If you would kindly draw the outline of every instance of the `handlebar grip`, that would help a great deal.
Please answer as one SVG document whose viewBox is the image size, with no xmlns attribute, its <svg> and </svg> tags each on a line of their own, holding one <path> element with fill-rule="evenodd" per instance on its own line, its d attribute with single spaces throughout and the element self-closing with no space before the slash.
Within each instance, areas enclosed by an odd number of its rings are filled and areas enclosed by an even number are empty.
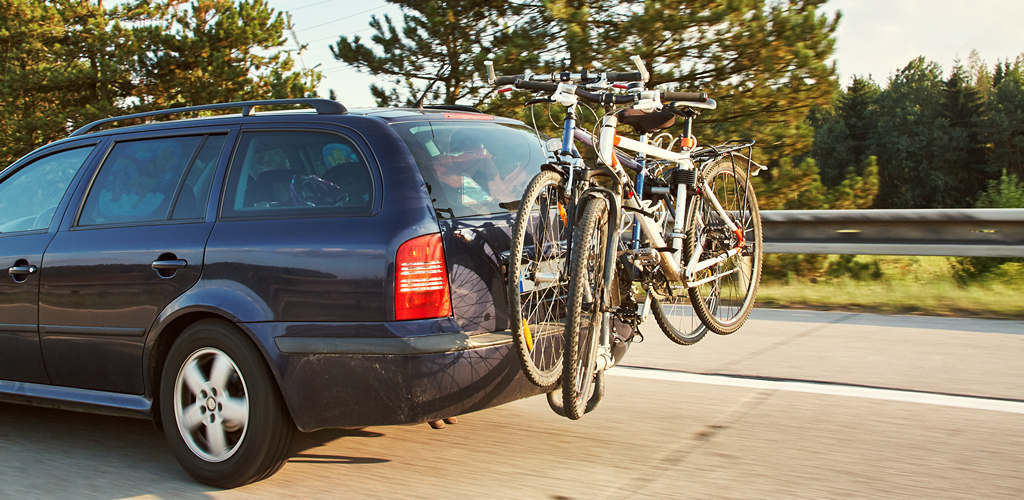
<svg viewBox="0 0 1024 500">
<path fill-rule="evenodd" d="M 587 100 L 595 103 L 604 104 L 624 104 L 636 102 L 636 95 L 632 94 L 593 93 L 577 88 L 575 94 Z"/>
<path fill-rule="evenodd" d="M 667 91 L 661 93 L 661 101 L 687 101 L 706 102 L 708 99 L 708 95 L 703 92 L 675 92 Z"/>
<path fill-rule="evenodd" d="M 553 83 L 538 82 L 529 80 L 518 79 L 513 83 L 516 88 L 528 90 L 547 91 L 555 91 L 559 85 Z"/>
<path fill-rule="evenodd" d="M 495 80 L 494 85 L 507 85 L 515 83 L 515 81 L 523 78 L 523 75 L 504 75 L 502 76 L 497 76 Z"/>
<path fill-rule="evenodd" d="M 634 82 L 639 82 L 644 80 L 640 72 L 608 72 L 605 73 L 607 80 L 615 82 L 627 81 Z"/>
</svg>

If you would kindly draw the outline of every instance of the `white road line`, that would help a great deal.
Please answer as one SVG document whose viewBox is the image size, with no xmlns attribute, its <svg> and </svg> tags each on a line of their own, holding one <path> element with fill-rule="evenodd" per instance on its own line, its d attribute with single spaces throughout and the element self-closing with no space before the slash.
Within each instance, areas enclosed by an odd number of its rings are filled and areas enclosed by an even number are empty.
<svg viewBox="0 0 1024 500">
<path fill-rule="evenodd" d="M 1012 413 L 1024 415 L 1024 402 L 1009 401 L 976 397 L 945 395 L 898 390 L 805 382 L 752 379 L 717 375 L 708 375 L 620 366 L 608 371 L 609 375 L 646 379 L 737 387 L 841 396 L 924 404 Z"/>
</svg>

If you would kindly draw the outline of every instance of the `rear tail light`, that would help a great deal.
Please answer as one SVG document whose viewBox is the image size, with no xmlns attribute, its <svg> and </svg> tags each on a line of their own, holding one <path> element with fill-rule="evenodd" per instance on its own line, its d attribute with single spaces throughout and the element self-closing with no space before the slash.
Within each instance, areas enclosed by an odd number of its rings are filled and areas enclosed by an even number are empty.
<svg viewBox="0 0 1024 500">
<path fill-rule="evenodd" d="M 430 234 L 408 240 L 399 247 L 396 257 L 395 294 L 395 320 L 423 319 L 450 316 L 452 312 L 450 299 L 448 278 L 440 234 Z"/>
</svg>

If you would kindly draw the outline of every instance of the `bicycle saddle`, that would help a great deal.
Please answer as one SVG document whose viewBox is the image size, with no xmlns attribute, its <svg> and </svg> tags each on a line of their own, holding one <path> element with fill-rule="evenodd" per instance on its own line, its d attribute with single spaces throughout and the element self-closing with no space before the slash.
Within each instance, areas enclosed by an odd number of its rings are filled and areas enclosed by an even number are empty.
<svg viewBox="0 0 1024 500">
<path fill-rule="evenodd" d="M 667 110 L 652 112 L 648 113 L 643 111 L 630 108 L 621 110 L 617 113 L 619 122 L 632 126 L 637 134 L 643 134 L 671 127 L 675 122 L 675 114 Z"/>
</svg>

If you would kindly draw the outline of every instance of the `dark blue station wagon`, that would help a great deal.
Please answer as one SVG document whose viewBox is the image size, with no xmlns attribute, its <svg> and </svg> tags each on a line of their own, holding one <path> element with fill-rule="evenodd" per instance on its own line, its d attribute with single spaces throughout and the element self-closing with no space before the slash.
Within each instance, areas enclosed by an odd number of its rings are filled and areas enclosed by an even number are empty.
<svg viewBox="0 0 1024 500">
<path fill-rule="evenodd" d="M 180 463 L 197 480 L 226 488 L 265 478 L 284 464 L 294 430 L 427 422 L 504 403 L 540 392 L 523 378 L 511 346 L 501 255 L 509 247 L 509 226 L 522 189 L 546 158 L 536 135 L 519 122 L 461 109 L 373 109 L 349 111 L 333 100 L 303 99 L 208 105 L 100 120 L 28 155 L 0 173 L 0 258 L 9 276 L 0 282 L 0 400 L 155 419 Z M 206 112 L 232 108 L 242 113 L 117 127 L 113 125 L 160 115 Z M 255 113 L 254 108 L 274 106 L 303 108 Z"/>
</svg>

